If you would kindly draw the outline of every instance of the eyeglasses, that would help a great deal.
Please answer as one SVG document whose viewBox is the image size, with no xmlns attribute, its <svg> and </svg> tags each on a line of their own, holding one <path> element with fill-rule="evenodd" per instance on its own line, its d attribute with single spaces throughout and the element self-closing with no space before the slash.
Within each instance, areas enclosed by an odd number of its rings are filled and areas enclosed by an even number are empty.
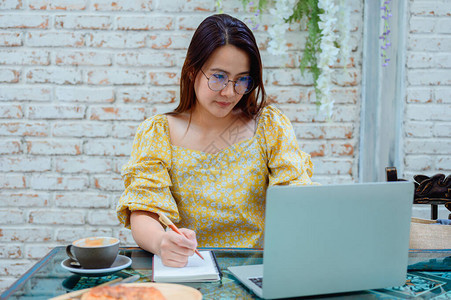
<svg viewBox="0 0 451 300">
<path fill-rule="evenodd" d="M 229 80 L 227 75 L 223 73 L 215 73 L 208 77 L 201 69 L 201 71 L 207 79 L 209 88 L 214 91 L 220 91 L 225 88 L 228 84 L 230 82 L 234 83 L 233 88 L 234 86 L 234 91 L 238 94 L 243 95 L 248 93 L 252 90 L 253 84 L 253 80 L 251 76 L 244 76 L 239 78 L 235 81 Z"/>
</svg>

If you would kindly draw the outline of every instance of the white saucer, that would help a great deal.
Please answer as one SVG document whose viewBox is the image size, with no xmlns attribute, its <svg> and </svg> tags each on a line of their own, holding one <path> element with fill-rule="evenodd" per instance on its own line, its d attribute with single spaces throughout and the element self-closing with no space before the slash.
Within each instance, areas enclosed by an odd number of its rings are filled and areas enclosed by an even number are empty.
<svg viewBox="0 0 451 300">
<path fill-rule="evenodd" d="M 116 272 L 128 267 L 131 265 L 132 261 L 129 257 L 123 255 L 119 255 L 114 262 L 111 267 L 102 269 L 85 269 L 81 267 L 74 267 L 69 264 L 73 260 L 69 258 L 61 262 L 61 266 L 65 269 L 73 273 L 83 276 L 99 277 L 109 275 Z"/>
</svg>

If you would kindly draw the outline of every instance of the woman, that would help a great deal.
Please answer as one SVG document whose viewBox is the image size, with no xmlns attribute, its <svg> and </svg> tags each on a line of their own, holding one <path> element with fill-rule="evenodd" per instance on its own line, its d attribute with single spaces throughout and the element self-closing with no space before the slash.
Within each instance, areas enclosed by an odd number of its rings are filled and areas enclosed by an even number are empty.
<svg viewBox="0 0 451 300">
<path fill-rule="evenodd" d="M 121 170 L 125 181 L 125 190 L 117 206 L 118 217 L 125 226 L 131 228 L 134 239 L 140 247 L 160 256 L 165 265 L 175 267 L 184 266 L 196 247 L 262 247 L 264 223 L 266 189 L 268 185 L 311 184 L 312 168 L 310 156 L 299 150 L 290 121 L 276 108 L 265 105 L 265 93 L 262 77 L 262 64 L 256 41 L 252 33 L 244 23 L 230 16 L 224 14 L 210 16 L 200 24 L 191 41 L 181 75 L 181 88 L 180 105 L 171 113 L 152 117 L 142 123 L 137 130 L 130 160 Z M 178 226 L 185 236 L 164 230 L 158 219 L 157 212 L 163 212 Z"/>
</svg>

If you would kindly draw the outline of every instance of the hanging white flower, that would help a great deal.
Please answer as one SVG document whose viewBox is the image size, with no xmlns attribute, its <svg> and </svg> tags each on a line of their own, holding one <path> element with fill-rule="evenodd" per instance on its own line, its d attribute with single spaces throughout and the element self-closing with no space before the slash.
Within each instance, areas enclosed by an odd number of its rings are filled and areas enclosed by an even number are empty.
<svg viewBox="0 0 451 300">
<path fill-rule="evenodd" d="M 307 3 L 309 8 L 317 13 L 316 6 L 324 13 L 318 15 L 318 27 L 314 26 L 309 29 L 309 37 L 307 41 L 314 44 L 313 50 L 309 49 L 304 54 L 301 60 L 301 71 L 310 65 L 313 71 L 319 69 L 318 76 L 314 78 L 314 82 L 317 101 L 319 105 L 319 111 L 325 114 L 328 120 L 332 115 L 334 102 L 332 98 L 331 90 L 333 85 L 331 80 L 334 70 L 333 66 L 336 62 L 339 56 L 346 72 L 346 65 L 348 64 L 351 50 L 350 43 L 350 19 L 351 5 L 348 0 L 315 0 Z M 247 21 L 254 31 L 260 26 L 256 18 L 260 15 L 260 8 L 269 7 L 268 11 L 271 17 L 271 23 L 268 30 L 269 40 L 267 51 L 274 56 L 287 55 L 288 50 L 286 38 L 286 34 L 290 26 L 288 21 L 294 12 L 309 17 L 309 13 L 304 6 L 297 6 L 299 0 L 286 0 L 264 1 L 260 0 L 256 2 L 247 0 L 241 0 L 245 6 L 249 6 L 249 11 L 254 13 Z M 222 0 L 216 0 L 216 5 L 219 11 L 222 11 Z M 384 0 L 386 4 L 391 0 Z M 388 15 L 387 8 L 384 8 Z M 300 21 L 295 16 L 295 20 Z M 339 44 L 339 48 L 335 45 Z"/>
<path fill-rule="evenodd" d="M 275 7 L 270 9 L 269 11 L 272 18 L 272 24 L 268 30 L 270 41 L 268 45 L 268 52 L 274 55 L 286 55 L 288 50 L 286 43 L 285 34 L 289 28 L 289 24 L 284 21 L 291 16 L 296 0 L 278 0 L 274 3 Z"/>
<path fill-rule="evenodd" d="M 318 0 L 318 7 L 324 11 L 324 13 L 319 15 L 320 20 L 318 25 L 321 30 L 322 34 L 320 45 L 321 51 L 318 55 L 318 66 L 321 71 L 317 81 L 317 100 L 320 104 L 320 110 L 325 114 L 327 119 L 331 118 L 333 110 L 333 102 L 331 92 L 331 77 L 333 70 L 331 67 L 336 60 L 339 52 L 339 49 L 335 46 L 334 42 L 337 41 L 337 36 L 335 33 L 337 21 L 337 17 L 336 17 L 338 9 L 333 0 Z"/>
</svg>

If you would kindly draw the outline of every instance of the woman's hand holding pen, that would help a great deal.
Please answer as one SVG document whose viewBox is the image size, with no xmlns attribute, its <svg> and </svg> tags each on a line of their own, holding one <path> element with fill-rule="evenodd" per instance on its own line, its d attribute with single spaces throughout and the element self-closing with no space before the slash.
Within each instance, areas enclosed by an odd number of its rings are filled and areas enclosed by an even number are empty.
<svg viewBox="0 0 451 300">
<path fill-rule="evenodd" d="M 184 267 L 187 263 L 190 256 L 194 255 L 197 244 L 196 235 L 194 231 L 184 228 L 179 229 L 183 234 L 183 236 L 173 231 L 166 231 L 162 236 L 160 243 L 158 255 L 160 256 L 164 265 L 171 267 Z"/>
<path fill-rule="evenodd" d="M 197 244 L 196 235 L 194 231 L 184 228 L 180 228 L 179 230 L 181 234 L 171 230 L 165 231 L 159 220 L 159 216 L 155 213 L 144 211 L 132 211 L 130 218 L 130 223 L 134 239 L 141 248 L 152 253 L 156 254 L 161 257 L 163 264 L 172 267 L 183 267 L 188 263 L 188 258 L 194 254 Z"/>
</svg>

